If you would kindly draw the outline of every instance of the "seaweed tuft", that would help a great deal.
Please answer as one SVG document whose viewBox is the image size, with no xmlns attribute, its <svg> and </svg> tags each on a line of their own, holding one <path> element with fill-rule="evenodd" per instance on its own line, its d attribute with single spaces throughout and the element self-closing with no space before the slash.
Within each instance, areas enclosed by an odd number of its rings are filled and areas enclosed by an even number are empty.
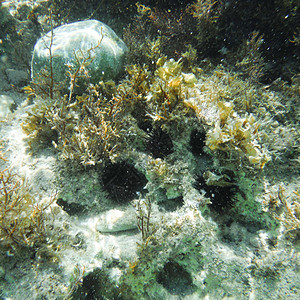
<svg viewBox="0 0 300 300">
<path fill-rule="evenodd" d="M 12 173 L 8 168 L 0 171 L 0 244 L 6 246 L 12 247 L 17 246 L 24 247 L 36 247 L 46 242 L 47 232 L 46 221 L 48 217 L 46 211 L 52 205 L 57 198 L 54 196 L 45 202 L 37 201 L 30 191 L 26 181 L 17 175 Z"/>
</svg>

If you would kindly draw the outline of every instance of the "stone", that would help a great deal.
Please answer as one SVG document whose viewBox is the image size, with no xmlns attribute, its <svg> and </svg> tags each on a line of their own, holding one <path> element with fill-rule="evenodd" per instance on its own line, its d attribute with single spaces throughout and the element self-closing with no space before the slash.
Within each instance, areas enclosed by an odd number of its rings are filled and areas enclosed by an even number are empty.
<svg viewBox="0 0 300 300">
<path fill-rule="evenodd" d="M 20 70 L 10 69 L 6 69 L 5 71 L 7 78 L 9 82 L 10 83 L 16 86 L 22 86 L 28 81 L 29 77 L 28 73 L 26 71 Z"/>
<path fill-rule="evenodd" d="M 4 95 L 0 95 L 0 120 L 2 120 L 6 118 L 12 111 L 12 109 L 14 105 L 14 101 L 10 96 L 6 95 L 2 94 Z"/>
<path fill-rule="evenodd" d="M 118 209 L 112 209 L 101 214 L 100 214 L 96 227 L 98 231 L 106 233 L 111 233 L 124 231 L 136 229 L 138 228 L 137 223 L 137 218 L 134 207 L 130 207 L 124 210 Z"/>
<path fill-rule="evenodd" d="M 52 53 L 54 81 L 58 83 L 66 81 L 66 84 L 70 82 L 67 72 L 69 70 L 68 65 L 75 71 L 83 61 L 86 61 L 85 68 L 88 71 L 87 76 L 81 73 L 81 77 L 89 77 L 89 82 L 96 84 L 102 80 L 116 79 L 122 70 L 124 62 L 124 58 L 127 48 L 125 44 L 110 27 L 99 21 L 95 20 L 89 20 L 87 21 L 81 21 L 60 26 L 53 30 L 51 51 Z M 31 75 L 33 79 L 40 76 L 43 69 L 47 69 L 50 73 L 50 55 L 51 31 L 38 40 L 34 47 L 31 68 Z"/>
</svg>

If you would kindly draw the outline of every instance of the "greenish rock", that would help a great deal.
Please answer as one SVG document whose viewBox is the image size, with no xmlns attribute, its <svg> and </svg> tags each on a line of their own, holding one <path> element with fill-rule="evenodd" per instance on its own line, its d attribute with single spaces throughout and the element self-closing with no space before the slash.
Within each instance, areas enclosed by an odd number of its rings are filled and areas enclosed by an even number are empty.
<svg viewBox="0 0 300 300">
<path fill-rule="evenodd" d="M 124 61 L 124 56 L 128 49 L 125 44 L 110 27 L 99 21 L 95 20 L 89 20 L 87 21 L 81 21 L 60 26 L 54 29 L 51 38 L 51 31 L 39 39 L 35 45 L 32 58 L 31 75 L 34 80 L 42 76 L 41 70 L 46 70 L 50 75 L 50 49 L 51 49 L 53 76 L 56 83 L 65 81 L 69 82 L 69 77 L 68 72 L 70 68 L 73 75 L 80 65 L 83 65 L 85 70 L 81 70 L 78 77 L 87 77 L 91 83 L 97 83 L 101 80 L 115 79 L 119 75 L 122 70 Z"/>
</svg>

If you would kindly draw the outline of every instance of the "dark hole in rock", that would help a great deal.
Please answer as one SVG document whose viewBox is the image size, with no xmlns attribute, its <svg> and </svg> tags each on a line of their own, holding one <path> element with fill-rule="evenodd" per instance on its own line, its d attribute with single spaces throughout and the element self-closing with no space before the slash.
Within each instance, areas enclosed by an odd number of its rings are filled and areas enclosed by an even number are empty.
<svg viewBox="0 0 300 300">
<path fill-rule="evenodd" d="M 102 177 L 103 188 L 107 191 L 111 199 L 116 202 L 121 203 L 125 203 L 132 200 L 136 197 L 138 192 L 142 192 L 147 182 L 147 178 L 132 165 L 125 162 L 121 162 L 119 163 L 114 163 L 107 166 L 104 170 Z"/>
<path fill-rule="evenodd" d="M 207 185 L 203 176 L 199 176 L 196 180 L 195 188 L 200 191 L 200 190 L 204 190 L 205 192 L 205 196 L 209 198 L 210 198 L 211 202 L 212 203 L 208 206 L 218 213 L 223 213 L 233 207 L 234 201 L 234 196 L 235 196 L 237 192 L 237 188 L 235 185 L 225 186 L 221 186 Z"/>
<path fill-rule="evenodd" d="M 173 153 L 173 143 L 169 134 L 160 128 L 157 129 L 153 129 L 148 135 L 147 141 L 147 145 L 146 147 L 148 152 L 155 158 L 164 158 L 170 154 Z"/>
<path fill-rule="evenodd" d="M 203 149 L 205 145 L 206 135 L 204 131 L 202 132 L 195 129 L 191 132 L 190 140 L 189 144 L 190 144 L 192 154 L 196 156 L 199 156 L 205 154 L 203 150 Z"/>
<path fill-rule="evenodd" d="M 72 216 L 74 215 L 78 215 L 83 214 L 87 211 L 86 207 L 80 204 L 76 203 L 69 203 L 61 198 L 59 198 L 56 203 L 60 206 L 62 207 L 62 209 L 70 215 Z"/>
<path fill-rule="evenodd" d="M 165 209 L 167 211 L 174 211 L 178 208 L 182 207 L 184 203 L 183 197 L 182 196 L 171 199 L 167 199 L 160 203 L 159 205 Z"/>
<path fill-rule="evenodd" d="M 172 261 L 168 261 L 165 265 L 162 271 L 158 274 L 157 278 L 157 282 L 163 285 L 165 289 L 167 289 L 170 294 L 183 296 L 188 295 L 193 293 L 195 289 L 195 286 L 192 281 L 192 277 L 190 273 L 185 270 L 184 268 L 177 263 Z"/>
</svg>

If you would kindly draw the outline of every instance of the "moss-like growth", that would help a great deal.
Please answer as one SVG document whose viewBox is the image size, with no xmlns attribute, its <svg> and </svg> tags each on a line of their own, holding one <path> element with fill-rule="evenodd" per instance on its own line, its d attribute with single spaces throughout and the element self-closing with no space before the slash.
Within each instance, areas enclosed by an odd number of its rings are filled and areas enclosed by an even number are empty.
<svg viewBox="0 0 300 300">
<path fill-rule="evenodd" d="M 291 237 L 296 238 L 299 236 L 300 226 L 300 196 L 299 189 L 293 190 L 294 189 L 288 186 L 285 187 L 282 182 L 281 185 L 268 188 L 263 203 L 262 203 L 264 211 L 268 212 L 275 220 L 279 221 L 281 225 L 281 229 L 282 233 Z"/>
<path fill-rule="evenodd" d="M 33 247 L 45 242 L 47 235 L 47 230 L 45 223 L 47 216 L 46 211 L 55 200 L 55 197 L 43 202 L 37 202 L 34 196 L 30 192 L 25 180 L 14 174 L 8 169 L 0 171 L 0 244 L 6 246 L 28 246 Z"/>
<path fill-rule="evenodd" d="M 42 102 L 38 101 L 28 113 L 28 117 L 23 121 L 23 129 L 28 134 L 29 144 L 32 148 L 38 143 L 52 143 L 60 152 L 61 159 L 75 159 L 86 165 L 93 165 L 105 160 L 109 159 L 113 160 L 117 154 L 117 149 L 118 141 L 120 137 L 119 132 L 121 128 L 118 103 L 116 99 L 108 101 L 101 95 L 95 99 L 91 91 L 90 95 L 77 96 L 76 101 L 69 103 L 67 97 L 61 98 L 59 102 L 51 100 Z"/>
<path fill-rule="evenodd" d="M 55 112 L 55 107 L 57 106 L 51 104 L 50 100 L 37 101 L 37 102 L 32 108 L 31 110 L 28 110 L 27 115 L 22 124 L 22 128 L 27 135 L 27 142 L 29 147 L 32 152 L 35 152 L 42 148 L 52 147 L 52 142 L 57 143 L 58 139 L 58 132 L 53 128 L 51 123 L 53 119 L 53 115 Z"/>
</svg>

